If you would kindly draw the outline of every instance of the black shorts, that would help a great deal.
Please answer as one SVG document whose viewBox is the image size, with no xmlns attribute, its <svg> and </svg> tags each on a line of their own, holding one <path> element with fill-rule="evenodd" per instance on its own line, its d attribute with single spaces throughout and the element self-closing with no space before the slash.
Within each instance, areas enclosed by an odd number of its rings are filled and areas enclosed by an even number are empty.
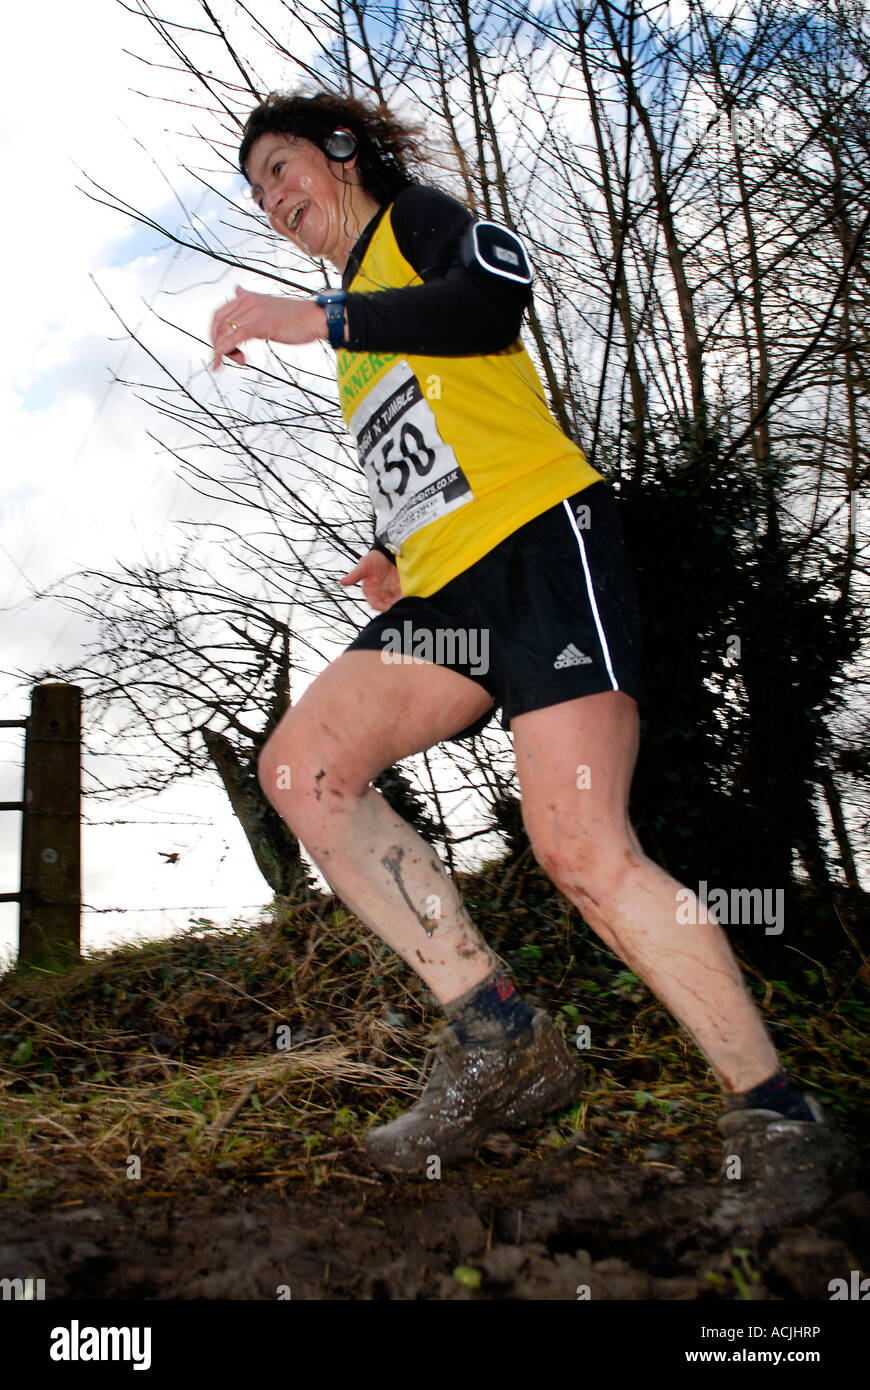
<svg viewBox="0 0 870 1390">
<path fill-rule="evenodd" d="M 495 708 L 453 738 L 462 740 L 481 732 L 500 706 L 505 730 L 518 715 L 605 690 L 623 690 L 639 702 L 641 695 L 641 651 L 640 622 L 633 572 L 625 548 L 613 497 L 606 482 L 598 482 L 557 504 L 518 529 L 472 566 L 429 597 L 405 596 L 377 615 L 346 649 L 393 652 L 393 659 L 429 660 L 460 672 L 485 688 L 493 698 Z"/>
</svg>

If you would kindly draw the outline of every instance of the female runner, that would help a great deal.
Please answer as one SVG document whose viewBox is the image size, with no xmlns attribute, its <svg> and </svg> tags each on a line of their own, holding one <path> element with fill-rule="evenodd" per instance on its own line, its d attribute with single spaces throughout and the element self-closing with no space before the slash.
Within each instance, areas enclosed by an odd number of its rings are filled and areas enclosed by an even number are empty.
<svg viewBox="0 0 870 1390">
<path fill-rule="evenodd" d="M 529 1123 L 577 1098 L 578 1067 L 546 1013 L 528 1006 L 478 932 L 436 854 L 370 784 L 383 769 L 446 739 L 471 736 L 499 709 L 513 739 L 525 827 L 540 865 L 596 932 L 684 1026 L 715 1071 L 725 1101 L 726 1154 L 741 1157 L 755 1185 L 770 1177 L 771 1127 L 788 1141 L 777 1145 L 779 1183 L 787 1157 L 827 1129 L 819 1106 L 788 1080 L 720 926 L 701 909 L 679 913 L 688 892 L 644 854 L 627 816 L 629 792 L 638 749 L 639 637 L 634 590 L 609 487 L 553 419 L 519 332 L 533 277 L 523 244 L 509 229 L 478 219 L 453 197 L 412 179 L 413 134 L 385 109 L 323 92 L 314 96 L 273 94 L 249 115 L 239 164 L 272 229 L 313 260 L 331 262 L 343 284 L 310 300 L 239 291 L 213 315 L 214 368 L 225 358 L 243 365 L 242 343 L 258 338 L 292 345 L 327 339 L 335 349 L 341 410 L 357 443 L 375 513 L 375 544 L 341 583 L 358 584 L 377 615 L 288 711 L 262 750 L 258 768 L 263 789 L 343 902 L 422 977 L 449 1016 L 421 1099 L 400 1119 L 368 1132 L 363 1145 L 376 1165 L 390 1172 L 421 1172 L 433 1154 L 444 1162 L 473 1154 L 491 1131 Z"/>
</svg>

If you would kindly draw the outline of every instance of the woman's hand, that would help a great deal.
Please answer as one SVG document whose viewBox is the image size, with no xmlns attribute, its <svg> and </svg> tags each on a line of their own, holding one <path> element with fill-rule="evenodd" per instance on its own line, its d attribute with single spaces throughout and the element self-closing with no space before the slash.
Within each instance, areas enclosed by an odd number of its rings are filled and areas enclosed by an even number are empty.
<svg viewBox="0 0 870 1390">
<path fill-rule="evenodd" d="M 210 337 L 214 350 L 212 369 L 216 371 L 224 357 L 245 366 L 245 357 L 239 349 L 241 343 L 254 339 L 260 339 L 292 345 L 306 343 L 328 337 L 325 310 L 311 301 L 254 293 L 236 285 L 236 296 L 217 311 L 212 320 Z"/>
<path fill-rule="evenodd" d="M 340 579 L 341 585 L 348 586 L 362 582 L 364 597 L 371 607 L 378 611 L 387 611 L 402 595 L 397 569 L 380 550 L 370 550 L 350 572 Z"/>
</svg>

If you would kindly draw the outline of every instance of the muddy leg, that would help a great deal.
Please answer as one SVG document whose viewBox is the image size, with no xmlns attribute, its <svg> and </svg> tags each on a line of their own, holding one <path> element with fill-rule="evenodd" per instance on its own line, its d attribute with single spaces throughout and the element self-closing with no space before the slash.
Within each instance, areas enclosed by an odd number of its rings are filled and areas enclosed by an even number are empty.
<svg viewBox="0 0 870 1390">
<path fill-rule="evenodd" d="M 454 884 L 434 851 L 368 782 L 388 765 L 469 726 L 492 702 L 473 681 L 439 667 L 385 665 L 377 652 L 345 653 L 318 678 L 278 727 L 261 754 L 259 769 L 262 788 L 343 902 L 414 969 L 441 1003 L 449 1003 L 482 981 L 498 964 L 464 909 Z"/>
<path fill-rule="evenodd" d="M 768 1079 L 779 1067 L 777 1055 L 721 927 L 712 920 L 683 926 L 677 916 L 679 884 L 643 853 L 628 820 L 627 806 L 638 741 L 637 704 L 619 691 L 580 698 L 519 717 L 512 722 L 525 821 L 536 854 L 545 870 L 614 952 L 648 985 L 691 1035 L 712 1066 L 724 1092 L 744 1091 Z"/>
</svg>

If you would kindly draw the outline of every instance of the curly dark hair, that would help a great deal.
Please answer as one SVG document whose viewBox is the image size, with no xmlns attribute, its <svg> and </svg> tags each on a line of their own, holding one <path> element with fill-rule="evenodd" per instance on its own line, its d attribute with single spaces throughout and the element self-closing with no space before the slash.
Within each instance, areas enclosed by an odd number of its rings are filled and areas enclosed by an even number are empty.
<svg viewBox="0 0 870 1390">
<path fill-rule="evenodd" d="M 245 124 L 239 152 L 239 166 L 243 176 L 248 177 L 246 164 L 254 142 L 263 134 L 285 134 L 307 140 L 323 150 L 330 134 L 339 127 L 351 130 L 358 144 L 357 168 L 363 188 L 379 203 L 390 203 L 402 189 L 415 181 L 411 168 L 423 159 L 418 142 L 419 128 L 400 122 L 386 107 L 324 91 L 309 96 L 299 92 L 289 93 L 273 92 L 250 113 Z"/>
</svg>

